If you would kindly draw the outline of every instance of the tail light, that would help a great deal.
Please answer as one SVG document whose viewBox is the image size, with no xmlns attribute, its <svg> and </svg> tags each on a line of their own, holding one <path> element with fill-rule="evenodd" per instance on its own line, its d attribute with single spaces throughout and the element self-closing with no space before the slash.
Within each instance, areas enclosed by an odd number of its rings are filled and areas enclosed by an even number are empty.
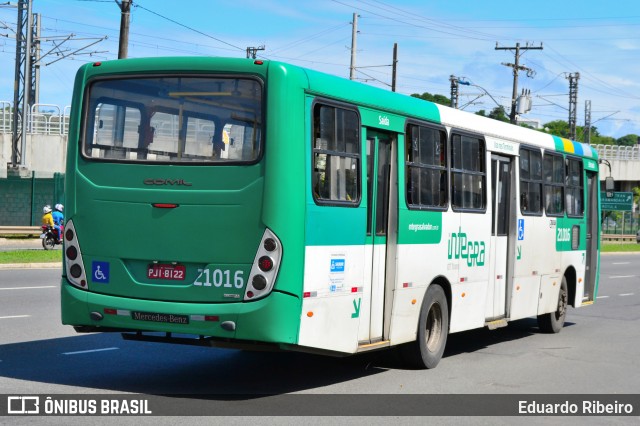
<svg viewBox="0 0 640 426">
<path fill-rule="evenodd" d="M 282 258 L 282 246 L 280 241 L 272 231 L 266 229 L 263 235 L 254 260 L 245 292 L 244 301 L 255 300 L 267 296 L 272 290 Z"/>
<path fill-rule="evenodd" d="M 87 283 L 85 270 L 79 245 L 72 219 L 65 223 L 64 234 L 64 241 L 65 267 L 67 279 L 72 285 L 82 289 L 87 289 Z"/>
</svg>

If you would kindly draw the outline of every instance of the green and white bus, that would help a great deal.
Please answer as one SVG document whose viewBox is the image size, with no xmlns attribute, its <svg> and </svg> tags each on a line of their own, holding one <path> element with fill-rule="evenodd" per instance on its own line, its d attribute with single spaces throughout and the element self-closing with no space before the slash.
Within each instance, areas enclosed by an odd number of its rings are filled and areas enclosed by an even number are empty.
<svg viewBox="0 0 640 426">
<path fill-rule="evenodd" d="M 120 331 L 126 339 L 231 347 L 297 350 L 338 356 L 397 346 L 409 365 L 432 368 L 441 360 L 448 334 L 483 327 L 495 328 L 524 317 L 537 317 L 541 331 L 560 332 L 568 308 L 592 304 L 597 294 L 599 258 L 599 171 L 596 151 L 587 145 L 284 63 L 249 59 L 185 57 L 133 59 L 85 64 L 76 75 L 69 135 L 66 186 L 65 256 L 61 287 L 62 321 L 80 332 Z"/>
</svg>

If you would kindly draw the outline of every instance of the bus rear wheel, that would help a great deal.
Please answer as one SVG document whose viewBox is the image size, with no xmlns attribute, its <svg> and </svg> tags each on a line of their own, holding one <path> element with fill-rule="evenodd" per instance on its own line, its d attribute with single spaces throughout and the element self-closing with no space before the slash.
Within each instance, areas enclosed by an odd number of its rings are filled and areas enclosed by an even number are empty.
<svg viewBox="0 0 640 426">
<path fill-rule="evenodd" d="M 444 351 L 448 334 L 449 324 L 449 318 L 448 305 L 445 293 L 441 286 L 434 284 L 428 288 L 422 304 L 419 320 L 416 341 L 405 344 L 399 347 L 400 352 L 404 362 L 408 366 L 412 368 L 428 369 L 435 368 L 441 359 Z"/>
<path fill-rule="evenodd" d="M 555 312 L 540 315 L 537 317 L 539 329 L 545 333 L 558 333 L 563 327 L 565 321 L 568 305 L 568 294 L 566 278 L 563 277 L 559 294 L 557 308 Z"/>
</svg>

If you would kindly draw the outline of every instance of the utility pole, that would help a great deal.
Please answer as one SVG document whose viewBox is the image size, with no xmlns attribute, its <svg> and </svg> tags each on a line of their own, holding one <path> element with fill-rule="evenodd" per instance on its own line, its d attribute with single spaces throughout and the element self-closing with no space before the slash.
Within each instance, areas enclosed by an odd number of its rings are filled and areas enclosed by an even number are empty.
<svg viewBox="0 0 640 426">
<path fill-rule="evenodd" d="M 40 59 L 41 47 L 40 43 L 41 39 L 41 14 L 33 14 L 32 32 L 31 55 L 31 83 L 29 89 L 30 90 L 29 99 L 31 105 L 40 103 L 39 102 L 40 64 Z"/>
<path fill-rule="evenodd" d="M 357 36 L 358 31 L 357 26 L 358 14 L 354 13 L 353 12 L 352 31 L 351 56 L 350 69 L 350 80 L 355 80 L 356 60 Z"/>
<path fill-rule="evenodd" d="M 30 104 L 29 97 L 30 90 L 27 87 L 31 80 L 31 63 L 32 13 L 31 0 L 19 0 L 18 5 L 18 16 L 16 34 L 16 53 L 14 81 L 14 98 L 12 116 L 13 123 L 12 136 L 12 149 L 11 166 L 16 169 L 18 165 L 25 166 L 25 161 L 26 138 L 28 119 L 28 113 Z"/>
<path fill-rule="evenodd" d="M 584 141 L 586 144 L 590 144 L 591 121 L 591 101 L 586 99 L 585 104 L 585 116 L 584 137 Z"/>
<path fill-rule="evenodd" d="M 577 109 L 578 87 L 578 81 L 581 75 L 577 72 L 575 73 L 570 73 L 568 77 L 569 81 L 569 90 L 570 88 L 569 97 L 569 139 L 576 140 Z"/>
<path fill-rule="evenodd" d="M 258 50 L 259 51 L 261 51 L 265 50 L 265 45 L 260 45 L 262 46 L 254 47 L 247 47 L 246 50 L 246 57 L 249 58 L 256 59 Z"/>
<path fill-rule="evenodd" d="M 122 59 L 127 58 L 128 54 L 128 40 L 129 36 L 130 16 L 130 12 L 131 0 L 120 0 L 122 1 L 115 0 L 121 11 L 121 16 L 120 31 L 119 42 L 118 59 Z"/>
<path fill-rule="evenodd" d="M 459 80 L 456 76 L 452 75 L 451 74 L 449 79 L 451 84 L 450 107 L 453 108 L 458 109 L 459 93 Z"/>
<path fill-rule="evenodd" d="M 394 43 L 393 54 L 392 75 L 392 92 L 396 92 L 396 85 L 397 65 L 397 43 Z"/>
<path fill-rule="evenodd" d="M 516 124 L 516 108 L 518 85 L 518 71 L 526 71 L 528 77 L 532 77 L 535 73 L 534 70 L 519 64 L 521 53 L 521 51 L 534 50 L 543 50 L 542 44 L 537 47 L 527 45 L 523 47 L 520 46 L 520 43 L 516 43 L 516 47 L 498 47 L 498 42 L 496 45 L 495 50 L 515 50 L 515 63 L 503 63 L 501 64 L 513 68 L 513 86 L 510 116 L 510 121 L 512 124 Z"/>
</svg>

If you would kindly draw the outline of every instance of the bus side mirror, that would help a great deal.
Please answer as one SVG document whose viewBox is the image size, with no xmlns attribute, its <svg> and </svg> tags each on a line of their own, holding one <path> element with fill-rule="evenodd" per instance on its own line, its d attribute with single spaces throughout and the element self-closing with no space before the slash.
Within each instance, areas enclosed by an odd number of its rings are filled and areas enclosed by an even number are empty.
<svg viewBox="0 0 640 426">
<path fill-rule="evenodd" d="M 615 182 L 613 177 L 610 176 L 605 178 L 605 189 L 607 192 L 612 191 L 614 191 L 615 187 Z"/>
<path fill-rule="evenodd" d="M 610 176 L 605 178 L 605 189 L 607 198 L 609 198 L 613 197 L 613 193 L 615 188 L 615 182 L 613 177 Z"/>
</svg>

